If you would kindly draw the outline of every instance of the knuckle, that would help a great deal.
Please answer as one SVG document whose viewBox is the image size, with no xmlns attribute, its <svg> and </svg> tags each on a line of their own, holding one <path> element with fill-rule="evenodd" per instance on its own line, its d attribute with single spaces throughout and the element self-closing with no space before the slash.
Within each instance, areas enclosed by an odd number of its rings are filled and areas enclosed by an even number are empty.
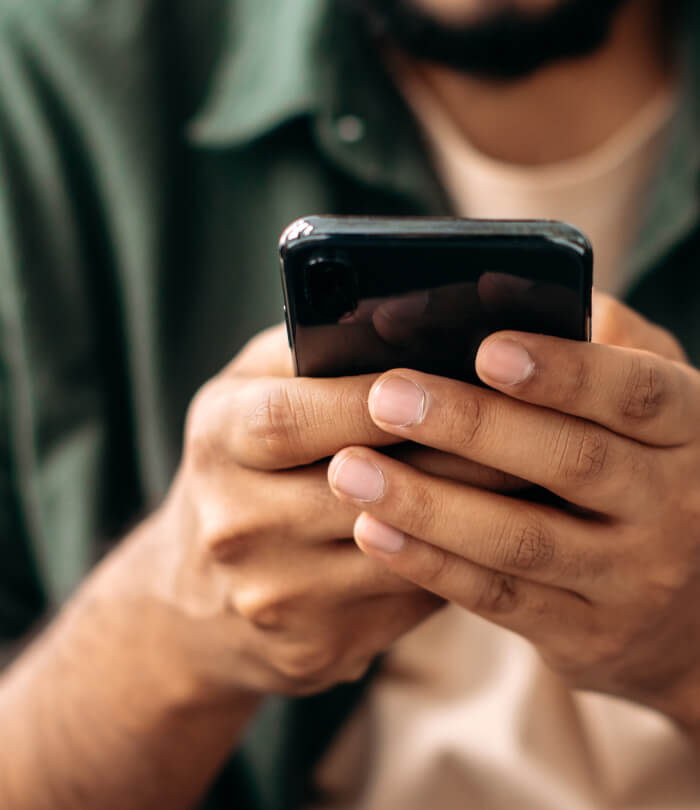
<svg viewBox="0 0 700 810">
<path fill-rule="evenodd" d="M 430 589 L 434 586 L 438 589 L 445 578 L 449 576 L 450 571 L 455 563 L 455 558 L 449 553 L 437 547 L 430 547 L 424 559 L 420 560 L 420 582 Z"/>
<path fill-rule="evenodd" d="M 356 683 L 362 680 L 366 675 L 372 663 L 372 659 L 370 659 L 359 661 L 349 664 L 346 670 L 342 675 L 340 679 L 343 683 Z"/>
<path fill-rule="evenodd" d="M 253 509 L 249 515 L 238 514 L 235 520 L 231 519 L 231 504 L 220 501 L 214 504 L 210 503 L 200 508 L 200 535 L 202 539 L 202 546 L 213 559 L 220 563 L 230 563 L 260 541 L 263 535 L 267 531 L 258 514 Z"/>
<path fill-rule="evenodd" d="M 239 616 L 252 625 L 262 630 L 277 630 L 283 628 L 287 623 L 291 600 L 272 588 L 250 586 L 237 592 L 232 599 L 233 608 Z"/>
<path fill-rule="evenodd" d="M 599 479 L 604 472 L 609 448 L 609 442 L 602 430 L 589 423 L 567 418 L 560 432 L 558 442 L 560 449 L 559 473 L 569 482 L 580 484 L 590 483 Z"/>
<path fill-rule="evenodd" d="M 319 642 L 307 642 L 294 645 L 278 655 L 275 666 L 280 675 L 287 680 L 295 682 L 316 682 L 323 679 L 335 663 L 336 657 L 332 648 Z"/>
<path fill-rule="evenodd" d="M 511 576 L 495 572 L 488 572 L 483 588 L 476 599 L 474 608 L 475 612 L 483 614 L 500 615 L 513 612 L 517 608 L 519 601 L 519 594 L 516 579 Z"/>
<path fill-rule="evenodd" d="M 364 662 L 345 665 L 342 672 L 336 671 L 335 664 L 319 675 L 290 678 L 279 673 L 277 675 L 277 687 L 273 691 L 291 697 L 301 698 L 316 695 L 342 683 L 355 683 L 361 681 L 367 674 L 373 661 L 369 660 Z"/>
<path fill-rule="evenodd" d="M 431 526 L 440 510 L 435 491 L 428 484 L 416 483 L 407 491 L 403 492 L 401 498 L 402 503 L 398 504 L 401 511 L 405 511 L 408 524 L 408 533 L 420 537 L 425 534 L 426 529 Z"/>
<path fill-rule="evenodd" d="M 540 523 L 535 519 L 530 517 L 525 521 L 518 519 L 517 525 L 506 530 L 500 541 L 503 549 L 503 556 L 505 567 L 516 572 L 526 573 L 543 570 L 551 567 L 555 556 L 555 545 L 552 538 Z"/>
<path fill-rule="evenodd" d="M 481 437 L 484 433 L 486 417 L 486 409 L 480 395 L 477 391 L 476 393 L 460 398 L 451 411 L 449 422 L 450 439 L 459 452 L 465 453 L 479 444 Z"/>
<path fill-rule="evenodd" d="M 188 409 L 185 426 L 185 454 L 190 465 L 196 470 L 202 471 L 208 469 L 221 461 L 225 453 L 218 434 L 213 428 L 215 421 L 212 417 L 213 382 L 208 382 L 195 395 Z"/>
<path fill-rule="evenodd" d="M 636 357 L 621 393 L 619 409 L 623 417 L 639 421 L 647 421 L 656 417 L 664 405 L 667 393 L 663 378 L 658 366 L 654 363 L 651 357 Z"/>
<path fill-rule="evenodd" d="M 302 398 L 294 395 L 293 390 L 288 384 L 278 383 L 272 385 L 266 384 L 261 396 L 253 408 L 247 420 L 247 437 L 251 445 L 255 447 L 263 458 L 283 463 L 294 454 L 300 438 L 300 426 L 304 411 L 304 404 Z"/>
<path fill-rule="evenodd" d="M 634 487 L 635 499 L 645 515 L 658 514 L 661 507 L 667 514 L 673 514 L 674 507 L 679 506 L 678 498 L 676 471 L 668 468 L 665 463 L 659 463 L 658 453 L 638 446 L 629 448 L 621 453 L 616 465 L 625 471 L 625 475 L 611 476 L 610 482 L 610 492 L 622 498 L 630 498 L 630 487 Z"/>
<path fill-rule="evenodd" d="M 560 392 L 559 401 L 564 407 L 573 407 L 589 394 L 593 387 L 590 367 L 586 357 L 581 353 L 576 353 L 571 359 L 566 374 L 560 376 L 562 388 Z"/>
</svg>

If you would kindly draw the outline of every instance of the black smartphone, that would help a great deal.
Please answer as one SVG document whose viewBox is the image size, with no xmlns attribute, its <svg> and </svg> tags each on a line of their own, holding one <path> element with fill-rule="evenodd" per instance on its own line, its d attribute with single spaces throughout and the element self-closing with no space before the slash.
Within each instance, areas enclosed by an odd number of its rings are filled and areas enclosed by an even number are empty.
<svg viewBox="0 0 700 810">
<path fill-rule="evenodd" d="M 400 218 L 311 216 L 294 222 L 281 234 L 280 251 L 286 322 L 297 374 L 301 376 L 340 376 L 378 372 L 399 366 L 477 383 L 474 367 L 477 349 L 486 335 L 505 329 L 540 333 L 576 340 L 590 340 L 593 252 L 584 233 L 570 225 L 549 221 L 492 221 L 451 218 Z"/>
</svg>

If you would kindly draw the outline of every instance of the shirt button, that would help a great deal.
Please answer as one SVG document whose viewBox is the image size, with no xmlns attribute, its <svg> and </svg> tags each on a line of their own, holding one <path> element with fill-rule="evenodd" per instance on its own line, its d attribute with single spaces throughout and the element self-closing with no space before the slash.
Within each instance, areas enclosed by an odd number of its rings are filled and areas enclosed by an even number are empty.
<svg viewBox="0 0 700 810">
<path fill-rule="evenodd" d="M 351 144 L 356 143 L 364 137 L 365 131 L 365 125 L 362 119 L 355 115 L 348 114 L 341 117 L 337 120 L 336 125 L 338 136 L 344 143 Z"/>
</svg>

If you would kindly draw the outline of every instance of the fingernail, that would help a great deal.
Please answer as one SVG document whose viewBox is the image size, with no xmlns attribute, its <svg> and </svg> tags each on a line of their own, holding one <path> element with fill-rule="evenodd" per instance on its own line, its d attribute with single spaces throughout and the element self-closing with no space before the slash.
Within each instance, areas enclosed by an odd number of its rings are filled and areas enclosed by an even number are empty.
<svg viewBox="0 0 700 810">
<path fill-rule="evenodd" d="M 535 363 L 529 354 L 522 345 L 511 339 L 496 339 L 480 348 L 477 358 L 477 369 L 480 375 L 502 385 L 515 385 L 523 382 L 531 376 L 535 368 Z"/>
<path fill-rule="evenodd" d="M 389 526 L 378 521 L 369 515 L 362 514 L 356 523 L 355 534 L 358 541 L 363 545 L 384 553 L 395 554 L 402 550 L 405 544 L 405 534 Z"/>
<path fill-rule="evenodd" d="M 333 484 L 336 489 L 353 499 L 364 502 L 375 502 L 383 495 L 385 487 L 385 480 L 382 472 L 375 464 L 357 456 L 350 456 L 341 462 L 333 477 Z"/>
<path fill-rule="evenodd" d="M 397 427 L 405 427 L 422 422 L 425 416 L 427 398 L 424 390 L 413 382 L 397 375 L 384 380 L 372 391 L 369 403 L 370 413 L 375 420 Z"/>
</svg>

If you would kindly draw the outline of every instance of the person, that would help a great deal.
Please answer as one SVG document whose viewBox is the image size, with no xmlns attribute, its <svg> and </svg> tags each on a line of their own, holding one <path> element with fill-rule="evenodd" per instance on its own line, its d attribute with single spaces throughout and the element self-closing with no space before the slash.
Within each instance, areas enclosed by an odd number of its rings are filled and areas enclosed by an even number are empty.
<svg viewBox="0 0 700 810">
<path fill-rule="evenodd" d="M 651 0 L 197 0 L 2 1 L 0 23 L 0 287 L 0 550 L 0 630 L 5 667 L 0 683 L 0 805 L 6 810 L 190 808 L 505 808 L 696 807 L 700 798 L 700 626 L 700 417 L 699 144 L 700 21 L 697 4 Z M 410 371 L 328 380 L 294 379 L 282 330 L 258 331 L 280 320 L 276 241 L 287 222 L 311 212 L 568 218 L 591 234 L 596 253 L 595 343 L 584 345 L 516 332 L 489 336 L 476 357 L 482 388 Z M 528 498 L 531 483 L 556 495 L 556 504 Z"/>
</svg>

